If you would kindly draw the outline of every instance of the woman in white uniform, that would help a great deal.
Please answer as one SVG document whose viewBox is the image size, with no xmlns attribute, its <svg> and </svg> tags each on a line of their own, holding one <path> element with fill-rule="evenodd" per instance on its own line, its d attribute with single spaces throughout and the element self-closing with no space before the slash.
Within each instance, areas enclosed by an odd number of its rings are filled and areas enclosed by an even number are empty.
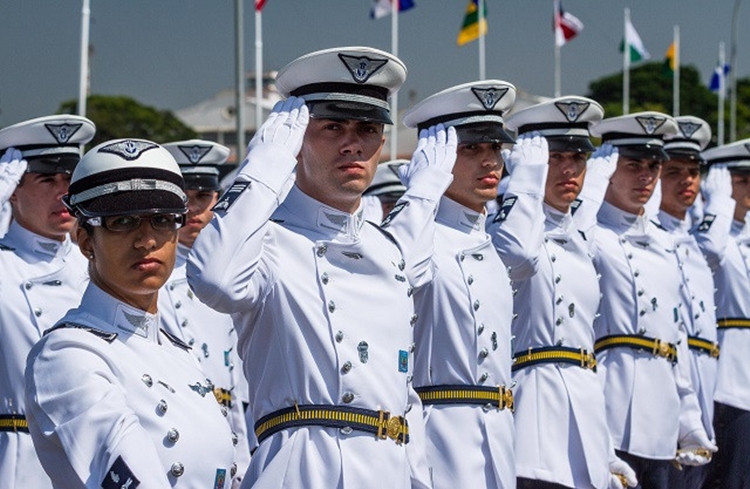
<svg viewBox="0 0 750 489">
<path fill-rule="evenodd" d="M 189 346 L 160 328 L 156 296 L 174 268 L 178 228 L 182 225 L 186 206 L 183 179 L 174 158 L 161 146 L 145 140 L 120 140 L 104 142 L 85 155 L 75 170 L 65 203 L 78 220 L 77 243 L 89 262 L 90 283 L 78 308 L 71 310 L 36 344 L 29 355 L 25 374 L 29 430 L 41 462 L 56 488 L 195 488 L 227 488 L 232 475 L 234 453 L 230 428 Z"/>
</svg>

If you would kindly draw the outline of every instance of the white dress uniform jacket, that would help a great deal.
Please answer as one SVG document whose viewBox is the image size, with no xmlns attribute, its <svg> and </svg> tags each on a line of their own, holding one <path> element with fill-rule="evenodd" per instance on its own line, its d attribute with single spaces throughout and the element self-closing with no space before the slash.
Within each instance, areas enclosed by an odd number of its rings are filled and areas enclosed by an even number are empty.
<svg viewBox="0 0 750 489">
<path fill-rule="evenodd" d="M 717 340 L 716 321 L 716 309 L 714 299 L 714 282 L 713 273 L 702 253 L 695 238 L 690 232 L 690 221 L 678 219 L 662 211 L 658 215 L 661 225 L 671 233 L 675 243 L 675 249 L 681 276 L 680 295 L 685 315 L 685 330 L 689 336 L 698 337 L 715 344 Z M 689 349 L 691 383 L 700 404 L 703 426 L 709 438 L 714 439 L 713 419 L 715 386 L 718 362 L 716 358 L 706 351 Z"/>
<path fill-rule="evenodd" d="M 237 352 L 237 337 L 231 317 L 226 314 L 220 313 L 203 304 L 195 295 L 187 283 L 186 264 L 189 248 L 182 245 L 178 245 L 175 267 L 169 279 L 162 288 L 159 294 L 159 314 L 162 326 L 166 331 L 176 336 L 190 346 L 204 373 L 214 386 L 214 394 L 218 402 L 228 410 L 228 421 L 237 441 L 236 446 L 237 479 L 241 479 L 249 465 L 250 455 L 243 402 L 247 400 L 241 393 L 248 389 L 241 384 L 246 384 Z"/>
<path fill-rule="evenodd" d="M 416 343 L 414 377 L 414 387 L 456 385 L 510 388 L 510 325 L 512 318 L 512 292 L 505 268 L 497 254 L 485 229 L 486 215 L 475 212 L 446 197 L 442 197 L 435 220 L 434 249 L 429 282 L 415 290 L 414 297 L 418 318 L 415 328 Z M 483 488 L 515 488 L 515 473 L 513 451 L 514 428 L 511 409 L 498 409 L 492 405 L 437 404 L 424 406 L 428 460 L 432 468 L 435 489 L 464 487 Z M 409 231 L 414 228 L 411 204 L 389 222 L 387 228 L 405 249 L 420 244 L 408 242 Z"/>
<path fill-rule="evenodd" d="M 23 416 L 26 412 L 24 397 L 23 375 L 28 352 L 41 337 L 44 331 L 50 328 L 71 308 L 78 304 L 88 281 L 87 262 L 76 246 L 72 244 L 69 238 L 62 242 L 42 237 L 27 230 L 14 221 L 0 243 L 0 294 L 3 298 L 0 311 L 0 415 Z M 50 481 L 39 463 L 31 438 L 27 432 L 0 431 L 0 488 L 43 488 L 51 486 Z"/>
<path fill-rule="evenodd" d="M 633 215 L 604 202 L 598 212 L 598 224 L 592 233 L 595 247 L 595 267 L 601 276 L 600 283 L 602 295 L 599 318 L 594 324 L 597 339 L 610 335 L 642 335 L 675 344 L 685 340 L 680 331 L 681 316 L 679 291 L 680 277 L 672 240 L 668 234 L 658 228 L 644 215 Z M 689 379 L 683 376 L 680 369 L 664 357 L 656 356 L 652 352 L 625 347 L 604 350 L 598 357 L 600 373 L 603 377 L 608 423 L 614 447 L 639 457 L 665 460 L 674 459 L 679 436 L 701 428 L 701 413 Z"/>
<path fill-rule="evenodd" d="M 530 349 L 557 346 L 594 352 L 594 323 L 600 300 L 598 277 L 589 252 L 590 245 L 576 228 L 570 213 L 562 213 L 527 195 L 521 194 L 505 220 L 494 227 L 493 235 L 501 256 L 516 265 L 511 270 L 511 278 L 517 291 L 514 304 L 517 317 L 513 323 L 514 353 L 522 354 Z M 612 449 L 606 420 L 604 396 L 595 370 L 565 363 L 541 363 L 520 368 L 512 374 L 516 383 L 516 463 L 518 477 L 550 482 L 570 487 L 608 488 L 610 478 L 608 464 Z M 544 210 L 543 245 L 535 247 L 522 247 L 515 237 L 526 230 L 531 219 L 537 219 L 538 209 Z"/>
<path fill-rule="evenodd" d="M 158 315 L 149 314 L 118 301 L 91 283 L 86 290 L 79 308 L 72 310 L 30 351 L 26 373 L 27 407 L 31 434 L 40 459 L 56 488 L 126 488 L 229 488 L 234 453 L 229 426 L 213 396 L 211 387 L 186 344 L 160 330 Z"/>
<path fill-rule="evenodd" d="M 713 200 L 704 211 L 704 220 L 696 229 L 695 236 L 714 273 L 716 289 L 715 299 L 717 308 L 716 315 L 719 321 L 725 318 L 746 319 L 750 318 L 750 225 L 732 220 L 734 207 L 731 202 L 724 205 L 715 205 Z M 750 412 L 750 368 L 748 368 L 748 351 L 750 351 L 750 328 L 718 328 L 718 335 L 721 351 L 718 364 L 717 383 L 714 397 L 715 401 Z"/>
<path fill-rule="evenodd" d="M 196 239 L 188 263 L 188 279 L 197 296 L 212 308 L 233 314 L 239 337 L 239 348 L 250 390 L 250 412 L 256 421 L 267 414 L 297 405 L 335 405 L 383 411 L 408 418 L 410 442 L 404 446 L 363 431 L 309 425 L 281 430 L 262 441 L 252 458 L 242 486 L 258 489 L 289 487 L 322 488 L 387 488 L 429 487 L 429 474 L 425 457 L 422 406 L 411 385 L 414 305 L 409 294 L 410 284 L 400 250 L 378 227 L 363 220 L 361 208 L 353 214 L 341 212 L 312 199 L 294 186 L 280 207 L 278 200 L 284 184 L 297 161 L 290 157 L 284 164 L 264 165 L 250 164 L 240 172 L 232 190 L 217 204 L 215 217 Z M 237 195 L 233 202 L 227 197 Z"/>
</svg>

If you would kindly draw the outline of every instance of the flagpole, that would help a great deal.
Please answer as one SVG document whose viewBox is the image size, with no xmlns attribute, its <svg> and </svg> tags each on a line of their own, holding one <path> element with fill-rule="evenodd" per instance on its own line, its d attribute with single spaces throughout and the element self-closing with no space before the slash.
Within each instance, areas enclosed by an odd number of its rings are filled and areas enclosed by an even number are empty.
<svg viewBox="0 0 750 489">
<path fill-rule="evenodd" d="M 673 42 L 675 47 L 674 56 L 674 62 L 675 66 L 673 74 L 673 116 L 676 117 L 680 115 L 680 40 L 679 25 L 674 25 L 674 38 Z"/>
<path fill-rule="evenodd" d="M 725 141 L 725 126 L 724 113 L 726 85 L 725 74 L 725 70 L 724 68 L 726 63 L 725 54 L 725 44 L 722 40 L 719 44 L 719 69 L 720 67 L 719 78 L 718 104 L 717 113 L 718 111 L 717 133 L 717 145 L 723 145 Z"/>
<path fill-rule="evenodd" d="M 235 108 L 236 130 L 237 147 L 236 151 L 237 159 L 237 164 L 239 164 L 244 156 L 244 124 L 243 109 L 245 96 L 244 77 L 243 20 L 243 4 L 244 0 L 235 0 L 235 34 L 236 92 Z"/>
<path fill-rule="evenodd" d="M 736 64 L 737 44 L 738 16 L 741 0 L 736 0 L 733 11 L 731 31 L 730 60 L 729 64 L 730 86 L 730 129 L 729 142 L 734 142 L 736 139 L 736 123 L 737 85 L 736 74 L 737 68 Z M 722 73 L 724 69 L 722 65 Z"/>
<path fill-rule="evenodd" d="M 78 101 L 78 114 L 85 117 L 87 108 L 88 82 L 89 76 L 88 72 L 89 58 L 88 60 L 89 46 L 90 12 L 90 0 L 83 0 L 81 14 L 81 35 L 80 58 L 79 96 Z"/>
<path fill-rule="evenodd" d="M 623 104 L 622 102 L 623 115 L 629 114 L 629 94 L 630 72 L 629 74 L 630 66 L 630 43 L 628 37 L 628 25 L 630 22 L 630 12 L 629 8 L 624 8 L 624 34 L 623 57 Z"/>
<path fill-rule="evenodd" d="M 482 27 L 484 23 L 484 8 L 485 0 L 478 0 L 478 19 L 479 37 L 478 41 L 479 49 L 479 80 L 483 80 L 486 78 L 485 69 L 485 36 L 483 32 Z"/>
<path fill-rule="evenodd" d="M 396 159 L 398 151 L 398 93 L 396 92 L 391 97 L 391 116 L 393 123 L 390 130 L 390 159 Z M 391 0 L 392 9 L 391 14 L 391 50 L 393 55 L 398 57 L 398 34 L 399 0 Z"/>
<path fill-rule="evenodd" d="M 255 126 L 256 130 L 262 125 L 263 121 L 263 51 L 262 28 L 262 11 L 256 9 L 255 14 L 255 100 Z"/>
<path fill-rule="evenodd" d="M 556 98 L 561 96 L 561 79 L 560 56 L 560 47 L 558 44 L 557 39 L 559 7 L 558 0 L 553 0 L 553 41 L 555 49 L 554 52 L 555 58 L 554 87 L 554 93 Z"/>
</svg>

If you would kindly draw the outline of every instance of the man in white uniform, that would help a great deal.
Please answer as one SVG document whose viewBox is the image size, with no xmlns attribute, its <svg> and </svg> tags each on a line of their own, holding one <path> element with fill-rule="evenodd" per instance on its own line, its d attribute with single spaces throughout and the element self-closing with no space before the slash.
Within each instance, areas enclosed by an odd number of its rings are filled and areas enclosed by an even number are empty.
<svg viewBox="0 0 750 489">
<path fill-rule="evenodd" d="M 239 337 L 239 348 L 250 390 L 250 409 L 259 443 L 243 482 L 243 488 L 430 488 L 425 452 L 421 402 L 412 387 L 414 309 L 409 290 L 419 284 L 421 260 L 405 264 L 401 251 L 387 234 L 363 218 L 361 196 L 372 180 L 384 142 L 383 125 L 390 122 L 387 96 L 402 86 L 407 68 L 391 54 L 365 47 L 348 47 L 319 51 L 303 56 L 279 71 L 275 85 L 287 100 L 279 102 L 252 141 L 234 183 L 214 208 L 216 216 L 195 242 L 187 266 L 188 282 L 201 300 L 214 309 L 233 314 Z M 429 165 L 420 169 L 424 187 L 442 192 L 450 181 L 450 174 Z M 296 183 L 283 199 L 284 186 L 296 165 Z M 435 210 L 436 202 L 425 200 L 426 214 Z"/>
<path fill-rule="evenodd" d="M 178 231 L 177 257 L 173 272 L 159 294 L 159 305 L 160 319 L 165 329 L 190 345 L 204 372 L 214 385 L 214 395 L 227 412 L 227 418 L 235 435 L 237 472 L 232 479 L 238 487 L 250 461 L 250 451 L 243 403 L 247 403 L 246 384 L 237 352 L 237 336 L 230 316 L 213 310 L 198 299 L 187 283 L 186 270 L 187 256 L 200 231 L 211 221 L 219 193 L 219 166 L 225 163 L 230 153 L 229 148 L 214 142 L 202 140 L 185 140 L 162 145 L 174 157 L 180 168 L 185 182 L 185 192 L 188 199 L 185 223 Z"/>
<path fill-rule="evenodd" d="M 515 424 L 517 432 L 515 447 L 519 489 L 618 488 L 637 483 L 632 470 L 614 454 L 606 421 L 604 394 L 596 375 L 596 358 L 594 354 L 594 323 L 599 305 L 600 291 L 597 274 L 590 256 L 590 242 L 576 229 L 570 209 L 582 189 L 587 172 L 587 154 L 595 149 L 589 139 L 589 128 L 602 119 L 603 110 L 597 102 L 583 97 L 565 96 L 538 104 L 514 113 L 507 120 L 508 127 L 527 137 L 537 132 L 548 141 L 550 158 L 534 162 L 526 168 L 512 168 L 505 203 L 490 230 L 499 253 L 510 269 L 510 276 L 516 289 L 514 305 L 517 316 L 512 325 L 514 351 L 513 379 L 517 382 Z M 609 163 L 597 153 L 589 163 L 596 173 Z M 534 246 L 527 245 L 529 229 L 534 231 Z"/>
<path fill-rule="evenodd" d="M 714 282 L 712 272 L 691 232 L 693 226 L 688 211 L 695 202 L 700 190 L 702 160 L 700 153 L 711 139 L 711 127 L 702 119 L 692 116 L 675 117 L 679 129 L 676 135 L 665 136 L 664 148 L 669 157 L 663 164 L 660 178 L 661 184 L 661 199 L 658 221 L 673 237 L 681 277 L 680 296 L 684 310 L 684 326 L 688 336 L 687 343 L 688 349 L 683 349 L 684 355 L 680 360 L 680 365 L 689 365 L 691 382 L 701 407 L 703 427 L 710 439 L 714 439 L 713 420 L 713 400 L 719 351 L 716 334 L 716 317 L 714 299 Z M 706 473 L 706 465 L 692 466 L 675 465 L 670 466 L 670 488 L 675 489 L 701 489 Z"/>
<path fill-rule="evenodd" d="M 731 173 L 730 180 L 724 184 L 703 188 L 706 202 L 703 220 L 697 228 L 695 235 L 708 262 L 714 272 L 716 311 L 719 343 L 721 348 L 714 397 L 715 402 L 714 423 L 719 450 L 712 461 L 711 474 L 704 488 L 738 489 L 750 487 L 750 363 L 748 355 L 750 348 L 750 227 L 747 223 L 747 214 L 750 209 L 750 138 L 737 142 L 705 151 L 703 155 L 710 166 L 709 179 L 715 173 Z"/>
<path fill-rule="evenodd" d="M 4 154 L 1 171 L 17 175 L 25 168 L 19 183 L 8 192 L 13 218 L 7 233 L 0 241 L 0 287 L 3 299 L 0 307 L 0 437 L 0 488 L 51 488 L 51 483 L 38 461 L 28 429 L 25 414 L 23 374 L 29 349 L 70 309 L 77 305 L 87 284 L 86 261 L 68 235 L 75 221 L 60 199 L 67 192 L 72 172 L 80 158 L 79 145 L 91 141 L 95 132 L 95 125 L 86 118 L 69 115 L 56 115 L 25 121 L 0 130 L 0 153 Z M 11 176 L 8 184 L 18 177 Z"/>
<path fill-rule="evenodd" d="M 432 126 L 448 128 L 446 140 L 451 152 L 444 157 L 455 161 L 452 183 L 439 198 L 433 243 L 421 243 L 423 236 L 415 232 L 424 218 L 410 198 L 416 184 L 406 171 L 403 176 L 408 190 L 382 225 L 407 250 L 434 249 L 426 283 L 415 289 L 414 297 L 417 314 L 414 386 L 422 399 L 427 439 L 427 456 L 432 469 L 435 489 L 463 488 L 515 488 L 513 445 L 513 397 L 510 374 L 510 323 L 512 319 L 512 292 L 507 274 L 485 230 L 485 203 L 495 197 L 503 166 L 500 152 L 503 144 L 514 141 L 503 129 L 503 116 L 515 102 L 515 86 L 500 80 L 486 80 L 454 86 L 428 97 L 404 114 L 404 125 L 420 130 L 420 141 L 433 136 Z M 535 145 L 528 144 L 519 150 L 525 156 L 544 151 L 538 138 Z M 443 130 L 434 132 L 440 142 Z"/>
<path fill-rule="evenodd" d="M 598 211 L 596 227 L 583 218 L 578 225 L 593 242 L 595 266 L 600 275 L 601 301 L 600 316 L 594 324 L 596 338 L 595 349 L 604 389 L 609 430 L 617 454 L 633 468 L 643 489 L 665 489 L 668 484 L 668 467 L 680 447 L 678 461 L 707 462 L 707 457 L 699 455 L 698 450 L 715 450 L 702 426 L 700 409 L 689 379 L 677 366 L 677 345 L 686 336 L 680 330 L 681 317 L 679 287 L 681 280 L 671 237 L 647 218 L 643 206 L 651 196 L 659 176 L 662 162 L 668 158 L 663 149 L 663 137 L 677 132 L 677 124 L 670 116 L 656 112 L 643 112 L 603 120 L 592 128 L 592 133 L 618 149 L 617 166 L 610 178 L 597 174 L 591 189 L 604 189 L 604 201 Z M 587 180 L 581 205 L 574 217 L 589 217 L 602 196 L 587 194 Z"/>
</svg>

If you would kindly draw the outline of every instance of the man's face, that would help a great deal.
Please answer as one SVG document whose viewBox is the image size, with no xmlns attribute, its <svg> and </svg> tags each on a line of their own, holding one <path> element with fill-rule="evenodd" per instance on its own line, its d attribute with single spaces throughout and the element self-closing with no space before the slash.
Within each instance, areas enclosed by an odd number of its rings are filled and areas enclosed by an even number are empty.
<svg viewBox="0 0 750 489">
<path fill-rule="evenodd" d="M 743 221 L 747 212 L 750 211 L 750 172 L 743 171 L 741 172 L 731 171 L 732 187 L 732 197 L 736 203 L 734 219 L 739 221 Z"/>
<path fill-rule="evenodd" d="M 327 205 L 345 212 L 353 212 L 358 208 L 361 196 L 373 179 L 384 143 L 383 123 L 347 120 L 315 119 L 311 118 L 307 128 L 302 148 L 298 160 L 296 179 L 297 186 L 307 195 Z"/>
<path fill-rule="evenodd" d="M 70 214 L 62 202 L 62 196 L 67 194 L 71 176 L 63 173 L 48 174 L 36 173 L 26 173 L 9 200 L 13 209 L 13 219 L 17 221 L 19 225 L 32 232 L 44 237 L 61 241 L 65 239 L 66 234 L 72 229 L 75 220 Z"/>
<path fill-rule="evenodd" d="M 212 209 L 218 199 L 218 192 L 211 190 L 199 190 L 187 189 L 186 194 L 188 198 L 188 211 L 186 216 L 185 225 L 179 229 L 178 234 L 179 241 L 182 245 L 191 248 L 200 231 L 213 219 L 213 213 Z"/>
<path fill-rule="evenodd" d="M 649 159 L 637 159 L 621 156 L 618 160 L 617 167 L 611 178 L 605 197 L 606 201 L 618 208 L 629 213 L 638 215 L 642 213 L 644 204 L 648 201 L 653 192 L 661 170 L 661 161 Z"/>
<path fill-rule="evenodd" d="M 586 171 L 587 154 L 583 152 L 566 151 L 558 152 L 549 152 L 549 165 L 546 184 L 544 202 L 562 212 L 567 212 L 571 204 L 578 196 L 582 188 Z"/>
<path fill-rule="evenodd" d="M 452 172 L 454 177 L 445 194 L 449 198 L 468 208 L 478 212 L 483 212 L 486 203 L 496 197 L 498 184 L 502 175 L 503 163 L 501 155 L 502 144 L 498 143 L 460 143 L 457 148 L 457 158 Z"/>
<path fill-rule="evenodd" d="M 683 220 L 688 209 L 694 202 L 700 190 L 700 169 L 698 161 L 673 159 L 665 162 L 662 167 L 661 177 L 661 182 L 662 198 L 660 207 L 664 212 Z"/>
</svg>

